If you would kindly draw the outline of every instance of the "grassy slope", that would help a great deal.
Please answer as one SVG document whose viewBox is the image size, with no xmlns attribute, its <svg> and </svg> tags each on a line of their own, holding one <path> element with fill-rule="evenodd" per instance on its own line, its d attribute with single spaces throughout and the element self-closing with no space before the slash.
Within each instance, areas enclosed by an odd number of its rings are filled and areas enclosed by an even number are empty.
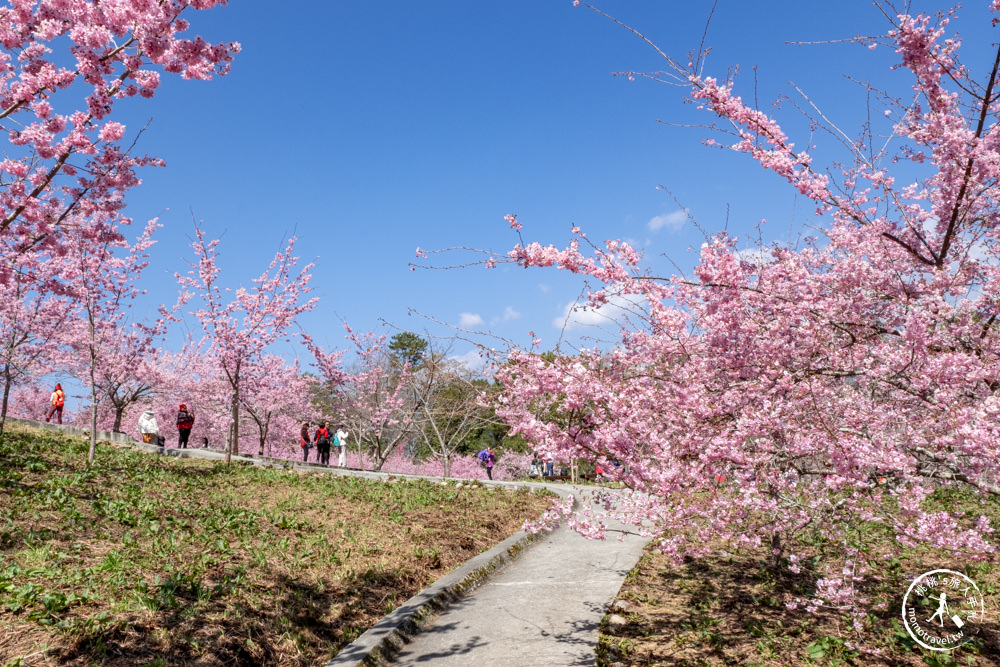
<svg viewBox="0 0 1000 667">
<path fill-rule="evenodd" d="M 789 610 L 784 603 L 813 595 L 817 578 L 843 554 L 842 545 L 829 544 L 817 531 L 797 535 L 796 553 L 808 556 L 799 575 L 784 569 L 777 571 L 766 565 L 768 550 L 726 552 L 727 545 L 718 545 L 717 555 L 690 560 L 675 567 L 661 554 L 649 551 L 631 572 L 618 596 L 628 607 L 619 613 L 627 622 L 623 625 L 609 625 L 607 616 L 602 631 L 598 664 L 630 666 L 647 665 L 695 666 L 722 665 L 904 665 L 942 667 L 953 665 L 1000 666 L 1000 570 L 995 560 L 975 562 L 925 547 L 905 549 L 900 556 L 888 556 L 886 547 L 894 541 L 885 525 L 871 523 L 850 538 L 854 547 L 883 556 L 885 567 L 869 579 L 864 593 L 871 601 L 863 635 L 868 652 L 862 652 L 848 616 L 828 609 L 810 613 L 801 606 Z M 977 583 L 986 603 L 985 617 L 973 642 L 951 653 L 933 652 L 915 645 L 899 621 L 903 596 L 916 575 L 939 567 L 965 573 Z M 1000 510 L 995 501 L 985 503 L 956 489 L 941 488 L 928 500 L 937 510 L 960 511 L 973 518 L 986 513 L 994 526 L 1000 524 Z"/>
<path fill-rule="evenodd" d="M 425 482 L 373 482 L 356 478 L 311 475 L 194 460 L 164 458 L 104 445 L 93 468 L 85 466 L 86 444 L 80 439 L 16 429 L 0 438 L 0 664 L 146 665 L 307 665 L 327 658 L 434 579 L 516 531 L 525 518 L 538 516 L 549 500 L 531 492 L 447 486 Z"/>
</svg>

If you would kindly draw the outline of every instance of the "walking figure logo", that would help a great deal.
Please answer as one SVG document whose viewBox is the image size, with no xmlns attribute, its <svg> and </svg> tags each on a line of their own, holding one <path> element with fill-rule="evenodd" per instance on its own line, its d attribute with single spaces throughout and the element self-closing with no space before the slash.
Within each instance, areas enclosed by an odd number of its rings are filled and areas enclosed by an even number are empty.
<svg viewBox="0 0 1000 667">
<path fill-rule="evenodd" d="M 913 581 L 904 598 L 902 612 L 905 627 L 912 638 L 920 645 L 931 650 L 948 651 L 958 648 L 971 640 L 975 624 L 983 620 L 984 600 L 976 584 L 964 574 L 942 569 L 924 573 Z M 936 611 L 927 616 L 927 612 L 936 606 Z"/>
</svg>

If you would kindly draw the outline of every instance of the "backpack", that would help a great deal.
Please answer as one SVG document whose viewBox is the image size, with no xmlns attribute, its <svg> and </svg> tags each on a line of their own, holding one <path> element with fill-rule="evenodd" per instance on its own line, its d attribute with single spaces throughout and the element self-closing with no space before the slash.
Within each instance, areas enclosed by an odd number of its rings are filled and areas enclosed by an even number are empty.
<svg viewBox="0 0 1000 667">
<path fill-rule="evenodd" d="M 320 434 L 317 439 L 317 445 L 326 446 L 330 444 L 330 440 L 328 434 L 324 435 Z"/>
</svg>

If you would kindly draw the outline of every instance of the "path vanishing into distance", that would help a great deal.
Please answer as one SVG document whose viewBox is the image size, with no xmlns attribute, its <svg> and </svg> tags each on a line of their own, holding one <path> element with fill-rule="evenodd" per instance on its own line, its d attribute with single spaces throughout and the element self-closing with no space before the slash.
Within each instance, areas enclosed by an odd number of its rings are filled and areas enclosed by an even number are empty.
<svg viewBox="0 0 1000 667">
<path fill-rule="evenodd" d="M 519 667 L 546 666 L 595 665 L 600 622 L 618 593 L 625 578 L 642 554 L 647 540 L 629 535 L 622 543 L 612 536 L 606 541 L 588 540 L 563 525 L 530 549 L 468 596 L 455 602 L 407 645 L 392 664 L 450 666 L 490 665 Z"/>
<path fill-rule="evenodd" d="M 546 535 L 532 537 L 521 532 L 449 573 L 400 607 L 326 663 L 326 667 L 390 664 L 394 665 L 551 667 L 595 665 L 600 623 L 628 573 L 641 557 L 648 540 L 631 534 L 620 542 L 613 532 L 606 541 L 587 540 L 564 525 Z M 233 455 L 233 461 L 288 468 L 304 471 L 385 479 L 391 477 L 442 482 L 437 478 L 324 467 L 292 461 Z M 199 449 L 167 449 L 135 441 L 130 435 L 99 432 L 98 439 L 127 444 L 149 452 L 181 457 L 223 459 L 223 451 Z M 572 494 L 584 503 L 591 488 L 558 484 L 476 481 L 482 485 L 543 487 L 561 496 Z M 89 436 L 86 429 L 9 418 L 15 423 Z"/>
</svg>

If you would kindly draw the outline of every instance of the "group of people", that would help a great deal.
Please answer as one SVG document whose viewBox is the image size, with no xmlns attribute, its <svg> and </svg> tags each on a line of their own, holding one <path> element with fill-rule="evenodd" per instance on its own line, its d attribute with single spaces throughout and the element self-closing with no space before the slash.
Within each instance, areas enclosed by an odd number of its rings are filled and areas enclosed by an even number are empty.
<svg viewBox="0 0 1000 667">
<path fill-rule="evenodd" d="M 310 450 L 315 446 L 317 450 L 316 460 L 321 465 L 330 466 L 331 447 L 337 449 L 338 467 L 345 467 L 347 446 L 349 434 L 341 423 L 335 432 L 330 431 L 330 422 L 326 421 L 311 435 L 309 422 L 302 423 L 300 442 L 304 462 L 308 461 Z M 138 429 L 144 443 L 166 447 L 166 439 L 160 432 L 155 413 L 151 407 L 143 412 L 138 421 Z M 529 473 L 533 477 L 551 477 L 555 475 L 555 458 L 549 450 L 539 452 L 534 450 Z M 194 412 L 182 403 L 179 407 L 176 420 L 178 435 L 178 448 L 187 448 L 189 439 L 195 420 Z M 65 394 L 60 384 L 56 384 L 50 399 L 50 409 L 45 421 L 49 422 L 53 415 L 57 416 L 58 423 L 62 425 L 62 414 L 65 403 Z M 492 447 L 486 447 L 477 457 L 485 468 L 489 479 L 493 479 L 492 471 L 497 459 Z M 596 473 L 597 479 L 615 480 L 620 464 L 613 460 L 614 471 L 598 467 Z M 208 438 L 204 437 L 202 447 L 208 448 Z"/>
<path fill-rule="evenodd" d="M 346 453 L 349 434 L 341 423 L 336 432 L 331 433 L 329 420 L 316 429 L 314 436 L 310 435 L 308 423 L 303 423 L 301 433 L 301 447 L 303 451 L 303 461 L 308 461 L 309 450 L 315 445 L 317 449 L 317 460 L 322 465 L 328 465 L 332 447 L 337 449 L 339 467 L 346 467 Z M 166 437 L 161 433 L 154 410 L 150 406 L 139 417 L 137 425 L 143 443 L 166 447 Z M 179 407 L 176 419 L 176 425 L 178 432 L 178 448 L 187 448 L 190 436 L 195 420 L 194 412 L 182 403 Z M 62 424 L 62 415 L 65 403 L 65 394 L 60 384 L 56 383 L 50 398 L 50 407 L 45 421 L 49 422 L 53 416 L 57 417 L 58 424 Z M 208 438 L 204 437 L 202 447 L 208 448 Z"/>
<path fill-rule="evenodd" d="M 554 467 L 555 463 L 554 457 L 551 451 L 547 450 L 542 452 L 532 451 L 533 457 L 530 465 L 529 474 L 532 477 L 542 477 L 546 476 L 550 477 L 555 475 Z"/>
<path fill-rule="evenodd" d="M 144 443 L 166 447 L 166 439 L 160 432 L 155 413 L 151 407 L 143 412 L 138 421 L 138 429 Z M 194 412 L 188 409 L 182 402 L 179 406 L 176 422 L 178 433 L 178 448 L 187 448 L 191 431 L 195 420 Z M 203 448 L 208 448 L 208 439 L 206 436 L 203 440 Z"/>
<path fill-rule="evenodd" d="M 308 422 L 303 423 L 300 435 L 300 445 L 303 452 L 303 461 L 307 463 L 310 449 L 315 445 L 317 452 L 317 460 L 319 464 L 329 466 L 331 447 L 336 447 L 338 456 L 338 467 L 346 467 L 346 455 L 349 433 L 344 428 L 343 424 L 339 425 L 336 432 L 331 434 L 329 420 L 317 428 L 313 437 L 310 436 L 310 426 Z"/>
</svg>

